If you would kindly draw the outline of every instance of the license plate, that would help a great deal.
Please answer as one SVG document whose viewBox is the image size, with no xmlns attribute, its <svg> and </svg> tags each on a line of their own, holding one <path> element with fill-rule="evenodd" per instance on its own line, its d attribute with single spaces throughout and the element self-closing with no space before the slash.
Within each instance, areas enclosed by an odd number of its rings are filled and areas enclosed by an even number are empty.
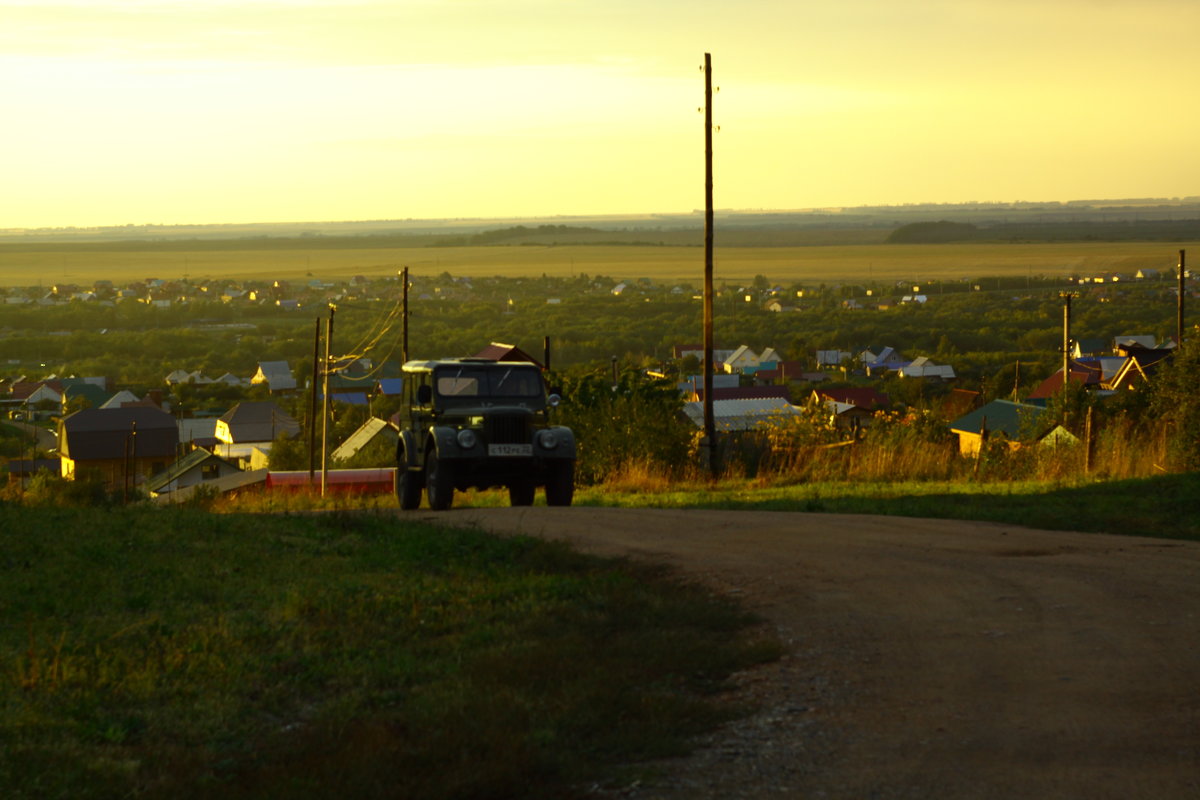
<svg viewBox="0 0 1200 800">
<path fill-rule="evenodd" d="M 532 456 L 533 452 L 532 448 L 532 444 L 488 444 L 488 454 L 491 456 L 498 456 L 502 457 L 511 456 Z"/>
</svg>

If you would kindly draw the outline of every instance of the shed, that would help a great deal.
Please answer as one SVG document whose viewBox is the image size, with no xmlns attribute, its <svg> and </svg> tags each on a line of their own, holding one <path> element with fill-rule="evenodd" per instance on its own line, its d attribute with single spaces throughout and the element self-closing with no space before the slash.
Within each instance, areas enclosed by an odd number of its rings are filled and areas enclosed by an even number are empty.
<svg viewBox="0 0 1200 800">
<path fill-rule="evenodd" d="M 387 441 L 394 446 L 398 440 L 399 436 L 398 430 L 385 420 L 377 417 L 371 417 L 330 454 L 330 458 L 335 461 L 347 461 L 378 437 L 386 437 Z"/>
</svg>

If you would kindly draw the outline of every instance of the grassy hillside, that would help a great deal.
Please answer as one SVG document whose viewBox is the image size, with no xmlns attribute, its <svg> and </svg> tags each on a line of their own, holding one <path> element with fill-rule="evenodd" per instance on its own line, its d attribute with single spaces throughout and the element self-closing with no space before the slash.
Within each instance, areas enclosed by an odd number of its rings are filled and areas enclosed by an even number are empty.
<svg viewBox="0 0 1200 800">
<path fill-rule="evenodd" d="M 1055 482 L 1033 480 L 988 482 L 919 480 L 866 482 L 830 481 L 794 483 L 781 478 L 777 481 L 727 481 L 716 487 L 705 484 L 660 485 L 641 490 L 618 486 L 591 487 L 576 493 L 576 504 L 631 507 L 700 508 L 866 514 L 991 521 L 1049 530 L 1080 531 L 1163 538 L 1200 540 L 1200 474 L 1192 473 L 1126 480 Z"/>
<path fill-rule="evenodd" d="M 557 545 L 397 522 L 393 516 L 208 514 L 188 511 L 23 509 L 0 506 L 0 794 L 7 798 L 307 798 L 571 797 L 578 782 L 602 779 L 611 765 L 680 752 L 687 737 L 725 716 L 705 698 L 732 671 L 775 655 L 776 647 L 747 637 L 748 617 L 730 604 L 651 572 L 575 554 Z"/>
</svg>

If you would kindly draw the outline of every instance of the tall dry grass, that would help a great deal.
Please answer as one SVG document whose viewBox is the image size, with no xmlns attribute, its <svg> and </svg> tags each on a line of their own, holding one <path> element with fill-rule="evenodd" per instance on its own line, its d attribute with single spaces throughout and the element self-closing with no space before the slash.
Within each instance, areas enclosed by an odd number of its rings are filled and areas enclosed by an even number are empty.
<svg viewBox="0 0 1200 800">
<path fill-rule="evenodd" d="M 1163 435 L 1154 435 L 1122 416 L 1095 427 L 1090 446 L 1080 436 L 1080 442 L 1055 445 L 1035 442 L 1011 443 L 997 437 L 976 457 L 961 455 L 957 438 L 949 432 L 944 420 L 921 412 L 879 414 L 868 427 L 854 433 L 837 428 L 815 414 L 776 420 L 756 430 L 722 434 L 720 452 L 722 478 L 731 481 L 750 481 L 761 486 L 794 483 L 1012 482 L 1017 481 L 1067 482 L 1143 478 L 1164 474 L 1168 445 Z M 629 460 L 609 472 L 600 484 L 605 491 L 629 493 L 663 493 L 712 483 L 694 447 L 688 463 L 661 463 L 645 458 Z"/>
</svg>

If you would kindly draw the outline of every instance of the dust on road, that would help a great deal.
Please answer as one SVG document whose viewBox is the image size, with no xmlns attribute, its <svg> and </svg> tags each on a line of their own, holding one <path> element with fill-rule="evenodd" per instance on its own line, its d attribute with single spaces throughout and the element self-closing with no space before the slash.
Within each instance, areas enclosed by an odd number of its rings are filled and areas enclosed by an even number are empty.
<svg viewBox="0 0 1200 800">
<path fill-rule="evenodd" d="M 759 713 L 721 729 L 691 757 L 661 764 L 659 779 L 617 793 L 632 798 L 828 797 L 835 798 L 1200 798 L 1200 547 L 1197 543 L 1033 530 L 1003 524 L 853 515 L 682 510 L 535 507 L 417 512 L 412 517 L 506 533 L 521 533 L 563 540 L 586 552 L 664 562 L 720 591 L 737 597 L 772 624 L 790 651 L 782 661 L 738 678 L 741 694 L 759 704 Z"/>
</svg>

